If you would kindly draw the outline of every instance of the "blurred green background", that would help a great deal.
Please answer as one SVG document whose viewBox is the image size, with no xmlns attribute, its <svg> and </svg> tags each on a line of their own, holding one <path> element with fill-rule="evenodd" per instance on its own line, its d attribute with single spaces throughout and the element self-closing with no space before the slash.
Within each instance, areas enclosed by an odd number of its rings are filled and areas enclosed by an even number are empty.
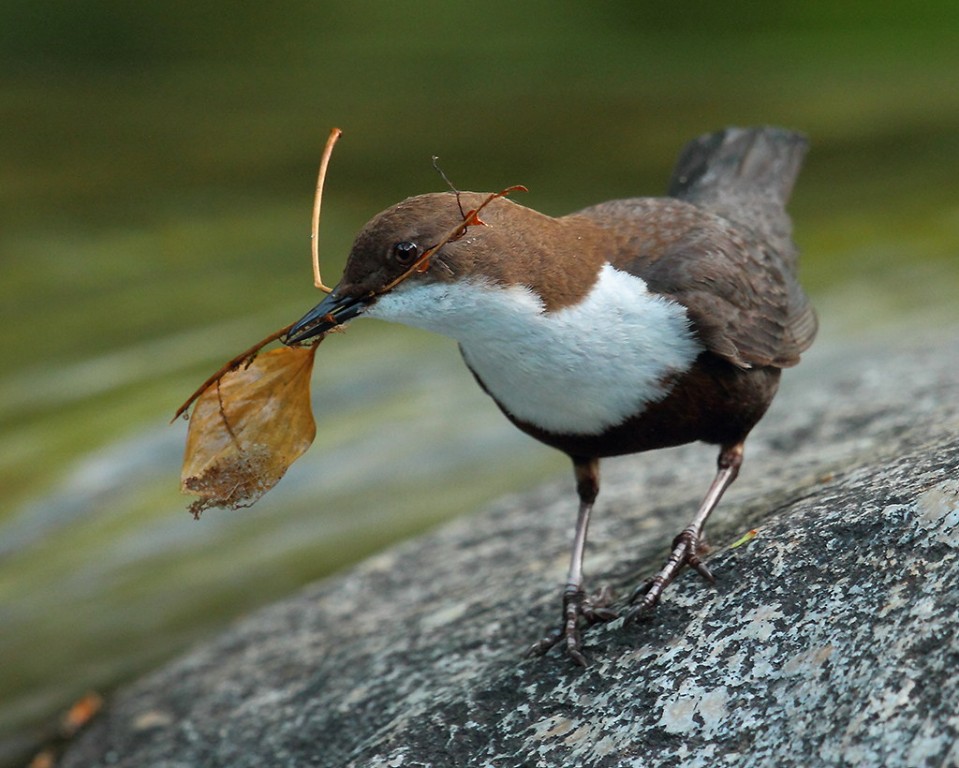
<svg viewBox="0 0 959 768">
<path fill-rule="evenodd" d="M 275 490 L 253 508 L 190 519 L 176 485 L 185 424 L 167 425 L 175 406 L 223 360 L 299 316 L 317 301 L 309 266 L 309 221 L 318 155 L 331 125 L 345 129 L 328 176 L 321 245 L 328 280 L 334 280 L 354 234 L 372 214 L 406 196 L 445 188 L 429 163 L 433 154 L 460 188 L 490 191 L 521 182 L 532 190 L 518 201 L 555 215 L 611 197 L 661 193 L 680 145 L 694 135 L 730 124 L 776 123 L 807 131 L 814 145 L 791 205 L 804 258 L 803 276 L 823 316 L 820 344 L 905 323 L 949 325 L 959 317 L 959 199 L 956 182 L 959 161 L 959 5 L 950 0 L 924 2 L 693 3 L 655 2 L 269 2 L 0 2 L 0 483 L 0 764 L 12 763 L 52 732 L 55 713 L 89 688 L 104 690 L 174 654 L 236 616 L 431 524 L 568 469 L 564 458 L 514 432 L 473 384 L 450 342 L 372 322 L 360 323 L 321 348 L 314 378 L 318 441 Z"/>
</svg>

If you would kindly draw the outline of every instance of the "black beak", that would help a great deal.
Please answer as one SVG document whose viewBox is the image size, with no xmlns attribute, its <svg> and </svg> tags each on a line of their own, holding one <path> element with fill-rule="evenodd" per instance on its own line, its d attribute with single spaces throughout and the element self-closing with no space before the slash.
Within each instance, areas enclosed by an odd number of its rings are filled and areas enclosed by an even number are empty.
<svg viewBox="0 0 959 768">
<path fill-rule="evenodd" d="M 335 289 L 328 296 L 291 327 L 282 341 L 286 344 L 293 344 L 308 340 L 352 319 L 361 314 L 369 304 L 369 297 L 339 296 Z"/>
</svg>

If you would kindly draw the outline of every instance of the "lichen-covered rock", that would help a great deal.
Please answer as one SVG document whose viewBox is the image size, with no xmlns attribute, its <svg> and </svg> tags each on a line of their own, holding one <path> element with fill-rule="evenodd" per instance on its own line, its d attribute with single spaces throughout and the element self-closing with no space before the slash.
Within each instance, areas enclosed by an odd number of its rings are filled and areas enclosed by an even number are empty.
<svg viewBox="0 0 959 768">
<path fill-rule="evenodd" d="M 688 571 L 669 589 L 655 614 L 632 626 L 617 621 L 587 630 L 588 669 L 582 670 L 558 654 L 524 660 L 521 652 L 556 616 L 575 504 L 572 479 L 499 504 L 371 559 L 341 577 L 323 582 L 234 626 L 216 640 L 123 691 L 63 759 L 64 768 L 99 766 L 525 766 L 959 766 L 959 334 L 929 342 L 818 351 L 787 377 L 781 396 L 748 443 L 745 468 L 707 529 L 715 548 L 708 563 L 718 582 L 713 589 Z M 607 462 L 586 563 L 594 586 L 610 583 L 620 595 L 658 566 L 672 537 L 692 513 L 713 472 L 714 450 L 696 446 Z M 735 549 L 727 546 L 752 528 L 758 535 Z"/>
</svg>

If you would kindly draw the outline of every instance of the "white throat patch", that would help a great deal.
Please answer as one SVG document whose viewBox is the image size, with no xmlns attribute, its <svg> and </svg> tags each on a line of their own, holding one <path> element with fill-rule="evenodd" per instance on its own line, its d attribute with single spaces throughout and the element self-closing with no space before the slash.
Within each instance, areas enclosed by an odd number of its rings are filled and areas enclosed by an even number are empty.
<svg viewBox="0 0 959 768">
<path fill-rule="evenodd" d="M 578 304 L 547 313 L 536 293 L 523 286 L 499 287 L 478 280 L 447 283 L 407 283 L 380 298 L 364 314 L 437 332 L 459 341 L 465 360 L 499 402 L 517 418 L 556 433 L 597 434 L 638 412 L 642 406 L 668 394 L 662 383 L 669 374 L 687 369 L 704 347 L 691 334 L 685 307 L 649 291 L 644 280 L 606 264 L 589 294 Z"/>
</svg>

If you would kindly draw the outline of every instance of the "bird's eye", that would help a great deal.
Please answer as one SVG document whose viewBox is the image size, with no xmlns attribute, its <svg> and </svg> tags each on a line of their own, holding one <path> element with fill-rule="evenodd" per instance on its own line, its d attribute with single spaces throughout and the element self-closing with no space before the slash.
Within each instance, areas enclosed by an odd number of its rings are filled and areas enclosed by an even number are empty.
<svg viewBox="0 0 959 768">
<path fill-rule="evenodd" d="M 402 241 L 393 245 L 392 250 L 392 255 L 395 261 L 400 265 L 405 266 L 410 264 L 420 255 L 420 249 L 415 243 L 408 241 Z"/>
</svg>

